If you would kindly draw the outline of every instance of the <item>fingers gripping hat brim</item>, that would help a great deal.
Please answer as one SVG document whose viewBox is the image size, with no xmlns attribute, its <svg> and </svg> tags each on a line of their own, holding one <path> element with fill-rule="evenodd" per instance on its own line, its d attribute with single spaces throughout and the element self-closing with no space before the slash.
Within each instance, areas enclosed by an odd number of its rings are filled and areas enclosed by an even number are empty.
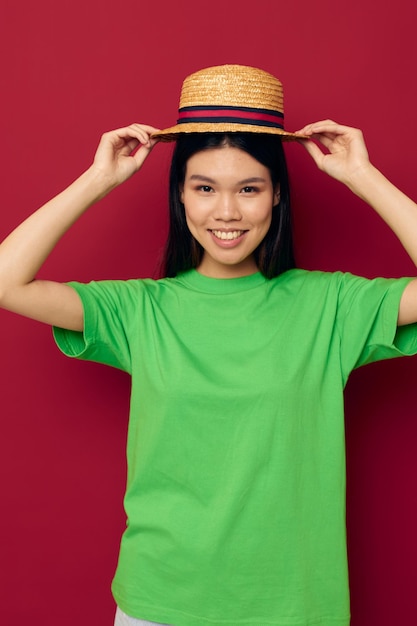
<svg viewBox="0 0 417 626">
<path fill-rule="evenodd" d="M 268 72 L 252 67 L 237 65 L 224 65 L 204 69 L 190 75 L 184 80 L 181 92 L 177 124 L 152 134 L 152 137 L 162 141 L 175 141 L 179 136 L 189 133 L 212 133 L 247 132 L 279 135 L 284 140 L 298 139 L 300 135 L 286 131 L 284 125 L 283 89 L 280 81 Z"/>
</svg>

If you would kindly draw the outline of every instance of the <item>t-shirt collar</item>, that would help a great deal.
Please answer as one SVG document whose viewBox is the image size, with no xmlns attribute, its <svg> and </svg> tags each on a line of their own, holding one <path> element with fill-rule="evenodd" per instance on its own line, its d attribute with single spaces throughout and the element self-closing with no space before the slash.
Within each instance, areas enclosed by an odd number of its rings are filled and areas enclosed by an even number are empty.
<svg viewBox="0 0 417 626">
<path fill-rule="evenodd" d="M 255 288 L 265 283 L 268 279 L 259 272 L 250 275 L 237 278 L 214 278 L 203 275 L 195 269 L 191 269 L 178 275 L 175 279 L 198 291 L 220 295 L 236 293 Z"/>
</svg>

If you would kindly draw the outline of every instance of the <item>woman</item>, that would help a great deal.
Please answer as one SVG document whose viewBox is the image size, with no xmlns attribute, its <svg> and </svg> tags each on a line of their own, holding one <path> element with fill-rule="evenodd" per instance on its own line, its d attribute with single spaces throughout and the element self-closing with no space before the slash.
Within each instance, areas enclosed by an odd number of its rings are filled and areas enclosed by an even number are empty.
<svg viewBox="0 0 417 626">
<path fill-rule="evenodd" d="M 290 226 L 288 183 L 281 139 L 299 139 L 322 171 L 342 182 L 374 208 L 391 227 L 417 263 L 417 207 L 370 164 L 361 132 L 331 121 L 312 123 L 295 134 L 283 130 L 282 86 L 273 76 L 254 68 L 223 66 L 200 71 L 184 80 L 178 125 L 162 131 L 139 123 L 103 135 L 92 166 L 68 188 L 20 225 L 0 246 L 0 303 L 8 309 L 53 325 L 57 343 L 68 355 L 101 362 L 126 370 L 133 376 L 128 443 L 128 476 L 125 506 L 128 520 L 113 586 L 117 625 L 162 624 L 193 626 L 205 624 L 348 625 L 349 601 L 344 510 L 344 449 L 343 388 L 352 369 L 370 361 L 417 352 L 417 281 L 409 279 L 372 281 L 342 273 L 309 272 L 294 268 Z M 35 279 L 36 273 L 61 236 L 89 207 L 140 169 L 158 140 L 177 140 L 171 170 L 171 228 L 165 256 L 166 278 L 64 285 Z"/>
</svg>

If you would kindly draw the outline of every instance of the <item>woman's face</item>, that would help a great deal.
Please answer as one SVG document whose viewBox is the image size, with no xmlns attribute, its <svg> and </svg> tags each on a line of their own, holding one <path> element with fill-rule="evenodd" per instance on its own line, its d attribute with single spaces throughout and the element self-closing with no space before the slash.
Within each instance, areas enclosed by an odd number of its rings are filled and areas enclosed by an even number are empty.
<svg viewBox="0 0 417 626">
<path fill-rule="evenodd" d="M 247 153 L 237 148 L 225 145 L 218 148 L 212 148 L 195 153 L 187 162 L 184 185 L 181 191 L 181 200 L 185 207 L 186 221 L 191 233 L 204 249 L 202 262 L 197 269 L 204 275 L 217 278 L 228 278 L 245 276 L 258 271 L 253 253 L 268 232 L 272 216 L 272 207 L 279 202 L 279 189 L 273 189 L 269 170 Z"/>
</svg>

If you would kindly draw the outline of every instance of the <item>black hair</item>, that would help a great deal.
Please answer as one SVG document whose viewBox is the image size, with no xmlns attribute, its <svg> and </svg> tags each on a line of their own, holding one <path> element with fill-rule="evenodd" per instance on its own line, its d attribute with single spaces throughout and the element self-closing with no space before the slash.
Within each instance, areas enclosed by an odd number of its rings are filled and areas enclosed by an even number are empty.
<svg viewBox="0 0 417 626">
<path fill-rule="evenodd" d="M 268 278 L 272 278 L 295 266 L 293 246 L 288 172 L 282 142 L 278 135 L 268 134 L 238 133 L 193 133 L 181 135 L 177 140 L 173 153 L 170 172 L 169 193 L 169 205 L 170 215 L 168 236 L 162 259 L 162 272 L 164 276 L 173 277 L 182 272 L 197 267 L 202 261 L 204 250 L 192 235 L 186 222 L 184 206 L 180 198 L 180 190 L 184 183 L 188 159 L 197 152 L 225 145 L 243 150 L 267 168 L 270 172 L 273 189 L 280 188 L 280 201 L 273 209 L 271 224 L 266 236 L 254 252 L 255 261 L 261 273 Z"/>
</svg>

